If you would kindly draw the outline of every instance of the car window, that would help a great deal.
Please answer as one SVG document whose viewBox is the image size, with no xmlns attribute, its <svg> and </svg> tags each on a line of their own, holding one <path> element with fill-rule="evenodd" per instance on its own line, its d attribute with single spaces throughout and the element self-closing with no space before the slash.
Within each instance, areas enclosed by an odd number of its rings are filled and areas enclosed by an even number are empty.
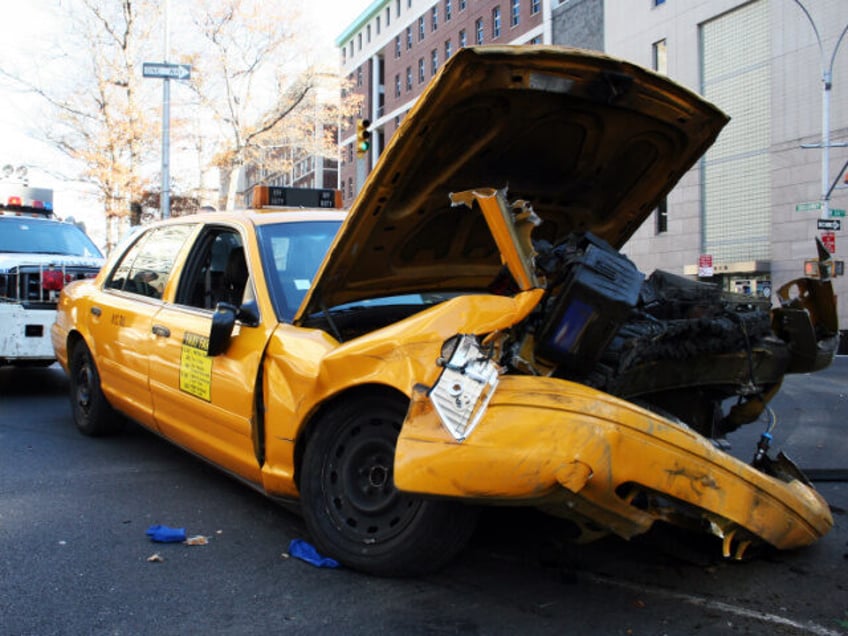
<svg viewBox="0 0 848 636">
<path fill-rule="evenodd" d="M 287 322 L 291 321 L 312 284 L 315 275 L 341 224 L 341 221 L 310 221 L 308 222 L 292 222 L 261 226 L 257 231 L 261 247 L 268 285 L 279 319 Z"/>
<path fill-rule="evenodd" d="M 153 298 L 161 298 L 171 273 L 176 257 L 188 236 L 192 233 L 197 224 L 182 224 L 162 227 L 147 231 L 126 251 L 106 282 L 106 287 Z"/>
<path fill-rule="evenodd" d="M 252 295 L 252 287 L 249 283 L 249 274 L 242 239 L 238 232 L 230 228 L 210 227 L 203 232 L 195 243 L 187 262 L 187 266 L 179 286 L 175 302 L 179 304 L 211 310 L 221 301 L 238 306 L 242 304 L 246 296 Z"/>
</svg>

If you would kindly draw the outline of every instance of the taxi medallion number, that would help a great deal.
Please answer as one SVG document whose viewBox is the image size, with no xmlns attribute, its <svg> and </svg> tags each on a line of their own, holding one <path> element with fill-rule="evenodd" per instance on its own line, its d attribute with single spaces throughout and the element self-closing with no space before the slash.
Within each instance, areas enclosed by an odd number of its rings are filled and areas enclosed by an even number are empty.
<svg viewBox="0 0 848 636">
<path fill-rule="evenodd" d="M 209 339 L 205 336 L 191 333 L 184 334 L 180 363 L 180 390 L 200 398 L 206 401 L 211 401 L 211 380 L 213 359 L 208 356 Z"/>
</svg>

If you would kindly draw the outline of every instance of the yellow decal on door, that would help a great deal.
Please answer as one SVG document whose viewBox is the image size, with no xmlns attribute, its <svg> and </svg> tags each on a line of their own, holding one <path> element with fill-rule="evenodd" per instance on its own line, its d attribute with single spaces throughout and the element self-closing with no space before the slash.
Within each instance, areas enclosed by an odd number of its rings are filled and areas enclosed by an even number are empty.
<svg viewBox="0 0 848 636">
<path fill-rule="evenodd" d="M 208 337 L 185 332 L 181 351 L 180 372 L 180 390 L 200 398 L 208 402 L 211 398 L 211 380 L 213 359 L 207 356 L 209 341 Z"/>
</svg>

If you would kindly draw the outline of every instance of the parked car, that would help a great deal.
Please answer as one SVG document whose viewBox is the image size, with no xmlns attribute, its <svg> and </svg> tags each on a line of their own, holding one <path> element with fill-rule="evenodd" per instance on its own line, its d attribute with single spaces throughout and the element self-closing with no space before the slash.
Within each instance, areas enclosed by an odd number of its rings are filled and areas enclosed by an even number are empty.
<svg viewBox="0 0 848 636">
<path fill-rule="evenodd" d="M 838 334 L 832 290 L 827 280 L 798 279 L 780 288 L 778 307 L 665 272 L 645 277 L 619 250 L 715 139 L 728 118 L 701 97 L 650 71 L 595 53 L 544 46 L 464 48 L 447 61 L 385 150 L 348 215 L 334 211 L 248 211 L 183 217 L 152 225 L 110 258 L 95 281 L 70 284 L 62 293 L 52 342 L 70 380 L 74 422 L 85 435 L 113 433 L 124 414 L 274 498 L 298 502 L 319 551 L 357 569 L 383 575 L 419 574 L 442 567 L 469 542 L 480 505 L 527 505 L 572 521 L 579 539 L 644 534 L 657 520 L 717 535 L 726 556 L 742 558 L 751 546 L 794 548 L 815 542 L 833 525 L 827 504 L 786 456 L 770 456 L 767 429 L 750 466 L 726 453 L 725 433 L 764 417 L 785 373 L 816 370 L 830 363 Z"/>
</svg>

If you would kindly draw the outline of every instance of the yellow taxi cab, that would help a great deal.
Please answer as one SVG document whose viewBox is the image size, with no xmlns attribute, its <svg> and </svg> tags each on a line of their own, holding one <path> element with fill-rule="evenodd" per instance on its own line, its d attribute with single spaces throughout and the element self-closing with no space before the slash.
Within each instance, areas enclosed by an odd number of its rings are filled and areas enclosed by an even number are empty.
<svg viewBox="0 0 848 636">
<path fill-rule="evenodd" d="M 723 443 L 726 433 L 764 417 L 785 373 L 823 369 L 833 357 L 838 332 L 832 290 L 827 280 L 798 279 L 780 288 L 778 307 L 665 272 L 644 275 L 619 251 L 652 210 L 717 137 L 728 117 L 694 93 L 649 70 L 599 54 L 547 46 L 465 48 L 448 60 L 391 140 L 349 213 L 321 210 L 214 213 L 177 218 L 147 226 L 112 254 L 97 279 L 71 284 L 63 291 L 52 336 L 57 358 L 69 374 L 74 421 L 85 435 L 112 434 L 125 415 L 275 498 L 299 503 L 312 539 L 321 552 L 359 570 L 385 575 L 418 574 L 442 567 L 468 543 L 481 505 L 527 505 L 572 521 L 585 541 L 611 533 L 627 538 L 645 532 L 658 520 L 719 536 L 724 555 L 741 558 L 752 545 L 794 548 L 815 542 L 833 525 L 827 504 L 786 456 L 770 456 L 767 430 L 751 465 L 730 456 Z"/>
</svg>

